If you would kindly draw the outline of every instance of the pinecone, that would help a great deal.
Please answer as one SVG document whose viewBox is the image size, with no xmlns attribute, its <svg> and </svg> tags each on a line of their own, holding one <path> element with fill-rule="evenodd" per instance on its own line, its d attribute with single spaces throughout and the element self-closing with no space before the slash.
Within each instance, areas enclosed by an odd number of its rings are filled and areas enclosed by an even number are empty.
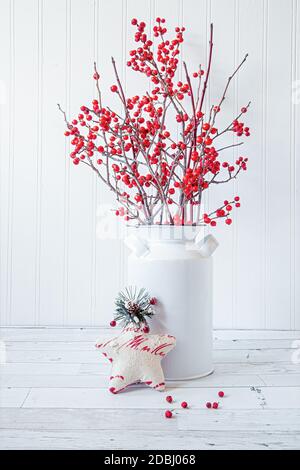
<svg viewBox="0 0 300 470">
<path fill-rule="evenodd" d="M 139 312 L 140 308 L 138 304 L 134 302 L 130 301 L 129 301 L 127 302 L 126 303 L 126 308 L 129 314 L 133 316 L 137 314 Z"/>
</svg>

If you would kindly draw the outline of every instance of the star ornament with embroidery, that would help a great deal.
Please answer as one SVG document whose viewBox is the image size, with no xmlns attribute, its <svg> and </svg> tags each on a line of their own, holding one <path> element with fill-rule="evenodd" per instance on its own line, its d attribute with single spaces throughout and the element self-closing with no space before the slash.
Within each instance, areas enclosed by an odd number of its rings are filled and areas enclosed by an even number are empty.
<svg viewBox="0 0 300 470">
<path fill-rule="evenodd" d="M 149 334 L 148 329 L 141 327 L 127 326 L 122 331 L 120 335 L 104 342 L 98 342 L 96 346 L 108 360 L 112 363 L 112 367 L 109 386 L 109 391 L 114 394 L 119 392 L 131 384 L 144 383 L 156 390 L 161 391 L 165 390 L 165 382 L 164 375 L 161 364 L 161 360 L 175 347 L 176 341 L 175 337 L 168 335 L 163 335 Z"/>
</svg>

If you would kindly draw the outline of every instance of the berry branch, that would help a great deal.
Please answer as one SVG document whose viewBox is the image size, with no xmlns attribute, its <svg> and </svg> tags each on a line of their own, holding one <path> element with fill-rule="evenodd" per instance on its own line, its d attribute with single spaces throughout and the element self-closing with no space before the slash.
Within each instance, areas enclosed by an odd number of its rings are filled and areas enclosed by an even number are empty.
<svg viewBox="0 0 300 470">
<path fill-rule="evenodd" d="M 71 139 L 72 150 L 70 156 L 74 164 L 88 166 L 115 195 L 119 205 L 115 213 L 126 221 L 133 220 L 140 224 L 210 225 L 215 227 L 218 218 L 224 219 L 229 226 L 232 220 L 230 215 L 233 207 L 241 207 L 238 196 L 207 214 L 203 213 L 202 196 L 213 185 L 226 183 L 238 177 L 242 170 L 246 170 L 248 158 L 239 155 L 234 164 L 221 159 L 222 152 L 242 146 L 243 142 L 216 147 L 216 140 L 229 133 L 234 133 L 237 137 L 250 136 L 250 130 L 240 119 L 248 110 L 250 103 L 242 108 L 237 117 L 220 131 L 216 125 L 218 115 L 223 109 L 229 86 L 248 58 L 248 53 L 229 78 L 218 105 L 212 105 L 206 114 L 203 109 L 212 67 L 214 44 L 214 29 L 211 23 L 207 71 L 201 66 L 190 75 L 187 64 L 183 60 L 184 80 L 178 80 L 179 57 L 184 39 L 185 27 L 176 27 L 174 38 L 168 38 L 165 18 L 157 18 L 153 30 L 154 40 L 149 39 L 145 23 L 134 18 L 131 22 L 136 29 L 134 39 L 137 45 L 129 53 L 127 64 L 134 72 L 144 75 L 151 85 L 150 90 L 139 96 L 126 97 L 114 58 L 112 62 L 116 83 L 109 89 L 118 95 L 122 104 L 123 111 L 119 114 L 102 102 L 101 78 L 95 62 L 93 77 L 96 83 L 97 98 L 93 100 L 91 106 L 82 105 L 76 118 L 70 121 L 59 104 L 66 126 L 65 136 Z M 177 138 L 169 129 L 174 110 L 176 121 L 180 126 L 180 133 Z"/>
</svg>

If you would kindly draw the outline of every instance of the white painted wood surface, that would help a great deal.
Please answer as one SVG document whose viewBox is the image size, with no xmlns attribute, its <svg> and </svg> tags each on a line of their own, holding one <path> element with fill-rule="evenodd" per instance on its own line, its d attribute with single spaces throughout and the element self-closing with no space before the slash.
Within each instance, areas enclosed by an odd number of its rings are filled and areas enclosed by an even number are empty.
<svg viewBox="0 0 300 470">
<path fill-rule="evenodd" d="M 152 24 L 157 15 L 170 17 L 170 27 L 184 23 L 187 29 L 184 55 L 193 67 L 207 63 L 208 24 L 213 21 L 216 29 L 213 79 L 208 93 L 212 102 L 219 96 L 228 75 L 247 50 L 250 54 L 249 62 L 231 89 L 226 104 L 226 116 L 232 116 L 239 106 L 252 98 L 253 106 L 246 118 L 253 128 L 252 139 L 248 140 L 246 153 L 250 156 L 249 173 L 231 187 L 218 187 L 216 193 L 205 204 L 222 199 L 233 191 L 241 195 L 242 205 L 231 228 L 219 227 L 214 231 L 221 244 L 215 255 L 215 300 L 214 323 L 218 328 L 261 329 L 300 329 L 300 248 L 299 183 L 300 177 L 299 88 L 300 72 L 299 50 L 300 0 L 141 0 L 85 0 L 55 0 L 0 0 L 0 55 L 2 67 L 0 76 L 1 228 L 0 284 L 1 294 L 1 325 L 106 325 L 110 319 L 115 293 L 126 281 L 126 253 L 120 240 L 96 240 L 97 224 L 101 218 L 101 204 L 108 208 L 114 200 L 84 168 L 75 168 L 65 156 L 68 151 L 63 134 L 64 126 L 56 107 L 58 100 L 70 113 L 75 113 L 79 106 L 93 97 L 92 67 L 95 58 L 99 62 L 105 98 L 109 96 L 109 85 L 113 82 L 110 58 L 114 54 L 128 95 L 143 92 L 144 81 L 125 67 L 126 52 L 133 44 L 130 20 L 134 15 Z M 233 159 L 237 153 L 229 153 L 228 158 Z"/>
<path fill-rule="evenodd" d="M 116 396 L 109 393 L 107 389 L 110 366 L 108 362 L 103 362 L 93 349 L 94 339 L 100 336 L 99 329 L 45 328 L 38 329 L 20 328 L 1 328 L 0 339 L 6 347 L 8 363 L 0 365 L 0 449 L 240 449 L 300 449 L 300 363 L 292 363 L 292 354 L 296 352 L 295 337 L 300 338 L 300 331 L 276 331 L 273 339 L 269 331 L 244 332 L 230 331 L 216 331 L 214 340 L 216 359 L 214 375 L 187 382 L 169 382 L 165 393 L 157 393 L 145 386 L 133 386 Z M 204 404 L 208 401 L 220 401 L 219 410 L 207 410 Z M 168 408 L 174 409 L 174 417 L 170 420 L 164 419 L 164 411 Z M 168 393 L 174 397 L 174 404 L 170 406 L 164 399 Z M 112 331 L 102 328 L 100 334 L 107 338 L 112 335 Z M 179 406 L 182 400 L 189 402 L 189 409 L 185 410 Z M 218 399 L 218 393 L 221 389 L 226 393 L 223 399 Z"/>
</svg>

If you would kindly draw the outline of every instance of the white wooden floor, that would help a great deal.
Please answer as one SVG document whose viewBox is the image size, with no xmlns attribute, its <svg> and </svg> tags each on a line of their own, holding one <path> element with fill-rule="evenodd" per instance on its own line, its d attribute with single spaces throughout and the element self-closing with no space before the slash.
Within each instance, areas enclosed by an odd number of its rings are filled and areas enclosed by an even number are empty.
<svg viewBox="0 0 300 470">
<path fill-rule="evenodd" d="M 169 383 L 167 393 L 159 393 L 145 387 L 133 387 L 115 397 L 107 391 L 107 379 L 109 375 L 109 365 L 93 347 L 96 338 L 111 336 L 111 330 L 81 329 L 55 329 L 1 328 L 1 339 L 7 348 L 6 363 L 1 365 L 0 426 L 0 449 L 300 449 L 300 355 L 296 348 L 300 348 L 300 332 L 215 331 L 215 373 L 208 378 L 182 383 Z M 169 393 L 176 399 L 174 417 L 170 420 L 164 418 L 164 412 L 168 407 L 164 397 Z M 207 410 L 204 405 L 208 401 L 218 401 L 217 393 L 221 388 L 226 394 L 218 410 Z M 191 407 L 187 410 L 181 409 L 179 403 L 185 399 Z"/>
</svg>

